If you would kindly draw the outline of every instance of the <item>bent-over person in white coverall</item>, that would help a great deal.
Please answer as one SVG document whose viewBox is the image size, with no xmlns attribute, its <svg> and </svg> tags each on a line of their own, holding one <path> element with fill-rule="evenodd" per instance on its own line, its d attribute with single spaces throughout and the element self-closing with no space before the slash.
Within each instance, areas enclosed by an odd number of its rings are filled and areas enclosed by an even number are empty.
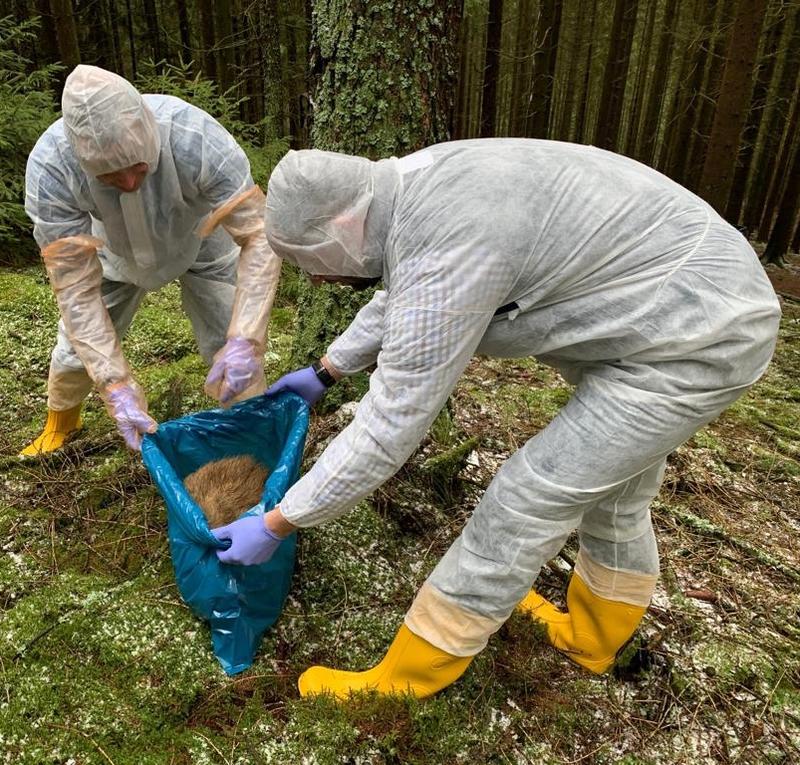
<svg viewBox="0 0 800 765">
<path fill-rule="evenodd" d="M 281 261 L 272 254 L 263 231 L 263 194 L 253 182 L 247 157 L 231 135 L 207 113 L 173 96 L 142 95 L 123 77 L 96 67 L 80 65 L 67 77 L 62 99 L 63 117 L 49 127 L 34 146 L 27 163 L 25 204 L 62 314 L 48 378 L 48 417 L 42 434 L 21 452 L 29 456 L 57 450 L 79 426 L 82 403 L 94 384 L 130 448 L 138 448 L 142 434 L 155 429 L 143 392 L 133 378 L 119 344 L 145 294 L 179 278 L 183 306 L 191 321 L 201 355 L 212 367 L 205 389 L 223 403 L 264 390 L 263 357 L 266 327 L 278 279 Z"/>
<path fill-rule="evenodd" d="M 384 284 L 315 367 L 290 373 L 272 387 L 293 389 L 313 402 L 335 378 L 378 364 L 352 421 L 256 528 L 238 520 L 219 535 L 233 543 L 219 556 L 240 564 L 268 557 L 286 532 L 323 523 L 344 513 L 396 473 L 417 446 L 475 353 L 504 357 L 533 356 L 559 369 L 576 387 L 569 401 L 551 422 L 503 464 L 460 535 L 421 588 L 383 661 L 364 673 L 312 667 L 298 681 L 302 695 L 329 691 L 340 697 L 365 688 L 427 696 L 455 681 L 516 607 L 546 623 L 551 643 L 591 671 L 603 673 L 635 630 L 651 598 L 660 568 L 649 508 L 662 480 L 667 455 L 744 393 L 765 370 L 773 353 L 780 316 L 779 303 L 750 245 L 705 202 L 657 172 L 630 159 L 587 146 L 528 139 L 487 139 L 440 144 L 403 158 L 378 161 L 317 151 L 290 152 L 274 170 L 267 193 L 266 230 L 274 252 L 321 279 L 350 282 L 381 278 Z M 563 614 L 531 589 L 539 571 L 577 528 L 581 543 Z"/>
</svg>

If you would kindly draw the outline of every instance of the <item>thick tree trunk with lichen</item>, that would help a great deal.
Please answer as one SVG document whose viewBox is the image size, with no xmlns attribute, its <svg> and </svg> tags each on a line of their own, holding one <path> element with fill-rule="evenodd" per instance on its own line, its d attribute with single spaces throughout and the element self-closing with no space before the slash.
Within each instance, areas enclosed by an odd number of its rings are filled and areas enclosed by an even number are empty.
<svg viewBox="0 0 800 765">
<path fill-rule="evenodd" d="M 313 3 L 311 56 L 313 72 L 317 75 L 312 140 L 315 148 L 358 154 L 375 159 L 392 155 L 401 155 L 449 137 L 456 72 L 455 52 L 461 3 L 450 0 L 419 0 L 403 3 L 348 0 L 322 0 Z"/>
<path fill-rule="evenodd" d="M 316 148 L 378 158 L 404 154 L 450 138 L 450 123 L 457 67 L 456 49 L 461 3 L 445 0 L 418 0 L 401 4 L 390 2 L 359 2 L 355 0 L 323 0 L 313 3 L 311 57 L 315 86 L 312 144 Z M 294 366 L 305 365 L 320 357 L 334 338 L 342 332 L 371 294 L 333 286 L 313 288 L 307 283 L 301 289 L 293 357 Z M 355 380 L 351 383 L 338 385 L 326 398 L 328 408 L 358 395 L 365 389 L 365 380 Z"/>
</svg>

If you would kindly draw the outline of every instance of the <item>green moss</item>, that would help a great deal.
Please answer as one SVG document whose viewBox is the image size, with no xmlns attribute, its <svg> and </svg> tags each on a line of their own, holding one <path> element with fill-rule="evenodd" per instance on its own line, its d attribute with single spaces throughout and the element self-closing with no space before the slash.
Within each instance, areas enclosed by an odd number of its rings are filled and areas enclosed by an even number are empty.
<svg viewBox="0 0 800 765">
<path fill-rule="evenodd" d="M 789 478 L 795 478 L 800 476 L 800 464 L 796 460 L 784 458 L 779 455 L 775 452 L 754 446 L 753 451 L 756 457 L 755 466 L 761 471 L 769 475 L 774 479 Z"/>
<path fill-rule="evenodd" d="M 708 428 L 704 428 L 694 434 L 691 440 L 695 446 L 713 451 L 719 453 L 724 454 L 724 448 L 722 443 L 718 437 Z"/>
<path fill-rule="evenodd" d="M 306 366 L 324 355 L 329 345 L 350 323 L 358 311 L 371 297 L 371 291 L 363 292 L 336 285 L 325 285 L 313 287 L 307 282 L 300 287 L 297 311 L 298 320 L 294 340 L 291 361 L 292 368 Z M 364 374 L 344 379 L 331 389 L 317 406 L 319 412 L 332 411 L 347 401 L 361 398 L 367 390 L 369 378 Z"/>
<path fill-rule="evenodd" d="M 752 428 L 781 436 L 785 449 L 789 453 L 800 446 L 800 429 L 798 425 L 798 390 L 796 382 L 800 374 L 800 354 L 796 341 L 796 331 L 798 307 L 787 303 L 784 307 L 784 320 L 781 327 L 779 342 L 773 362 L 759 383 L 726 412 L 725 417 Z"/>
<path fill-rule="evenodd" d="M 181 620 L 182 609 L 176 601 L 167 619 L 167 607 L 154 602 L 144 586 L 116 588 L 103 578 L 67 575 L 51 580 L 45 596 L 29 596 L 6 616 L 6 632 L 0 647 L 4 661 L 7 701 L 4 711 L 4 752 L 13 753 L 15 762 L 38 764 L 49 760 L 42 757 L 42 752 L 53 751 L 80 757 L 81 762 L 101 762 L 101 749 L 115 754 L 115 762 L 168 762 L 166 754 L 182 734 L 171 730 L 171 721 L 185 717 L 197 693 L 215 674 L 209 660 L 208 641 L 191 621 Z"/>
<path fill-rule="evenodd" d="M 720 692 L 744 688 L 757 689 L 773 685 L 780 671 L 770 656 L 764 653 L 755 645 L 732 644 L 708 640 L 696 648 L 693 659 L 706 673 L 714 678 L 715 685 Z"/>
<path fill-rule="evenodd" d="M 299 670 L 306 661 L 334 662 L 362 668 L 380 657 L 401 623 L 404 611 L 410 605 L 414 591 L 414 576 L 411 568 L 417 548 L 413 542 L 402 548 L 391 523 L 382 517 L 369 505 L 364 503 L 338 520 L 301 533 L 296 585 L 303 598 L 297 618 L 289 625 L 294 631 L 292 660 Z"/>
<path fill-rule="evenodd" d="M 199 356 L 193 354 L 181 358 L 171 365 L 152 365 L 139 370 L 138 379 L 146 391 L 151 415 L 158 421 L 173 419 L 187 413 L 209 408 L 218 405 L 215 400 L 204 394 L 203 388 L 208 369 L 204 362 Z"/>
<path fill-rule="evenodd" d="M 458 429 L 453 420 L 451 404 L 446 404 L 439 413 L 430 427 L 429 432 L 431 437 L 438 446 L 446 448 L 456 446 L 459 440 L 459 434 Z"/>
<path fill-rule="evenodd" d="M 189 353 L 196 352 L 196 346 L 190 324 L 181 306 L 180 288 L 176 283 L 170 283 L 159 290 L 146 295 L 135 316 L 124 342 L 126 356 L 134 370 L 143 365 L 154 364 L 161 364 L 177 360 Z"/>
<path fill-rule="evenodd" d="M 532 408 L 541 413 L 545 417 L 552 417 L 566 404 L 570 397 L 572 392 L 570 388 L 563 387 L 561 388 L 526 388 L 521 391 L 521 398 Z"/>
<path fill-rule="evenodd" d="M 458 475 L 465 466 L 469 456 L 480 443 L 480 438 L 473 437 L 427 459 L 420 467 L 421 477 L 429 482 L 434 495 L 440 501 L 446 505 L 452 505 L 460 495 L 462 488 L 458 479 Z"/>
</svg>

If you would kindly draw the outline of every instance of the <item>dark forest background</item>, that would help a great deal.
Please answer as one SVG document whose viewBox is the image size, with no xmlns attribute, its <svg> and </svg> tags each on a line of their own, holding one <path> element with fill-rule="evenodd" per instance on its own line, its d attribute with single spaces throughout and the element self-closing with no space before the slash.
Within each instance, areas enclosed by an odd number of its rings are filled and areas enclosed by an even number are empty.
<svg viewBox="0 0 800 765">
<path fill-rule="evenodd" d="M 404 3 L 327 0 L 42 0 L 0 3 L 0 245 L 19 247 L 26 224 L 20 205 L 25 158 L 37 136 L 57 116 L 59 89 L 68 71 L 78 63 L 92 63 L 119 72 L 145 90 L 172 92 L 196 103 L 224 122 L 247 147 L 260 183 L 275 160 L 285 149 L 312 146 L 378 156 L 402 154 L 434 141 L 482 136 L 527 136 L 592 144 L 635 157 L 704 197 L 752 239 L 766 244 L 764 259 L 775 263 L 800 246 L 800 143 L 798 129 L 800 66 L 800 3 L 781 0 L 527 0 L 419 0 Z"/>
</svg>

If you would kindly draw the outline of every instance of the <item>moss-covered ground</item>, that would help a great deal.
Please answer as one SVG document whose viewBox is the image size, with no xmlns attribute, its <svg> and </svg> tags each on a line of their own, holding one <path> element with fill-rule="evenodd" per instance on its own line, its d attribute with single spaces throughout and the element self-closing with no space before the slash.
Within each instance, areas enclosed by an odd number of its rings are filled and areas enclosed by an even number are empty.
<svg viewBox="0 0 800 765">
<path fill-rule="evenodd" d="M 125 451 L 95 396 L 87 403 L 84 429 L 62 453 L 40 460 L 18 460 L 15 453 L 41 428 L 45 404 L 45 380 L 58 315 L 43 273 L 35 268 L 0 273 L 0 763 L 19 765 L 246 765 L 262 763 L 619 763 L 625 765 L 800 762 L 800 304 L 787 302 L 776 360 L 762 381 L 744 398 L 675 453 L 653 513 L 663 558 L 661 583 L 641 629 L 612 676 L 591 676 L 551 649 L 526 619 L 512 616 L 459 682 L 427 702 L 364 696 L 344 705 L 299 698 L 295 680 L 311 662 L 363 669 L 381 657 L 419 585 L 464 523 L 477 497 L 503 459 L 550 420 L 571 390 L 554 372 L 531 361 L 475 360 L 412 462 L 374 496 L 340 521 L 301 534 L 293 589 L 281 619 L 265 639 L 254 667 L 234 678 L 225 677 L 211 651 L 208 631 L 182 603 L 172 577 L 163 504 L 136 455 Z M 210 405 L 202 393 L 204 369 L 181 311 L 178 289 L 172 286 L 148 297 L 125 343 L 126 351 L 159 420 Z M 274 314 L 267 372 L 274 378 L 288 367 L 294 313 L 286 298 Z M 573 542 L 540 576 L 540 589 L 560 602 L 575 549 Z M 308 449 L 309 461 L 348 416 L 345 410 L 313 422 Z"/>
</svg>

